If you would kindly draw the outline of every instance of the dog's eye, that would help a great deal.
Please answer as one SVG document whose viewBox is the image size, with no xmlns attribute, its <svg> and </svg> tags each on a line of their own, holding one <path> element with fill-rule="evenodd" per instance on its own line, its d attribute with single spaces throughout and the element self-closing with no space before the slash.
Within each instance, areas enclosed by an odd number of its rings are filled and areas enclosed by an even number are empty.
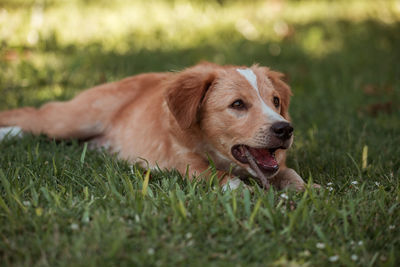
<svg viewBox="0 0 400 267">
<path fill-rule="evenodd" d="M 280 104 L 280 99 L 278 97 L 274 97 L 273 100 L 274 106 L 278 108 Z"/>
<path fill-rule="evenodd" d="M 237 99 L 239 100 L 235 100 L 230 106 L 230 107 L 235 109 L 242 110 L 246 108 L 245 104 L 244 103 L 241 99 Z"/>
</svg>

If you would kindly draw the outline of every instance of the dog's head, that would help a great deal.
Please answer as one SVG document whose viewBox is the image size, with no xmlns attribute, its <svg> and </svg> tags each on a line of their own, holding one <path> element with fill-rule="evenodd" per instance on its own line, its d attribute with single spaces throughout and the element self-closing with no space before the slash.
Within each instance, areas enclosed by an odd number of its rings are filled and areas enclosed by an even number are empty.
<svg viewBox="0 0 400 267">
<path fill-rule="evenodd" d="M 291 146 L 293 139 L 293 129 L 289 121 L 288 109 L 291 92 L 289 86 L 281 80 L 283 74 L 255 65 L 250 68 L 233 66 L 223 67 L 209 63 L 205 63 L 186 70 L 176 75 L 175 79 L 168 88 L 166 97 L 169 108 L 178 123 L 183 130 L 194 129 L 201 132 L 202 136 L 211 147 L 216 150 L 216 154 L 237 165 L 254 175 L 260 171 L 269 178 L 278 172 L 279 164 L 283 157 L 282 152 Z"/>
</svg>

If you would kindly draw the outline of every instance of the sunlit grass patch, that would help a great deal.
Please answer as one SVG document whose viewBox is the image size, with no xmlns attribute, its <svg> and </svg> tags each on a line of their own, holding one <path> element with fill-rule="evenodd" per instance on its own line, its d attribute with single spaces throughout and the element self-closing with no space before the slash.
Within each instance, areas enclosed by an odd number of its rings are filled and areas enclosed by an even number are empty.
<svg viewBox="0 0 400 267">
<path fill-rule="evenodd" d="M 370 19 L 377 19 L 383 23 L 390 24 L 394 23 L 399 19 L 400 11 L 395 1 L 310 1 L 303 2 L 289 1 L 259 1 L 241 2 L 229 1 L 225 4 L 221 5 L 213 1 L 170 1 L 115 1 L 103 5 L 92 2 L 86 5 L 79 1 L 54 1 L 54 4 L 44 5 L 39 2 L 26 8 L 13 8 L 3 7 L 0 12 L 1 27 L 0 32 L 0 38 L 12 46 L 23 44 L 35 47 L 41 39 L 55 38 L 61 44 L 76 44 L 85 45 L 89 43 L 100 43 L 104 49 L 123 52 L 135 48 L 158 49 L 185 48 L 197 45 L 208 35 L 214 38 L 207 38 L 207 42 L 219 42 L 223 40 L 229 42 L 231 38 L 238 38 L 237 33 L 243 38 L 255 41 L 265 42 L 270 40 L 279 41 L 292 33 L 293 24 L 305 24 L 319 20 L 345 20 L 353 22 L 358 22 Z M 228 36 L 219 36 L 218 32 L 224 32 L 228 28 L 233 32 Z M 127 36 L 131 36 L 130 40 L 120 41 Z M 312 43 L 317 43 L 321 40 L 313 38 Z M 316 36 L 315 29 L 312 35 Z"/>
</svg>

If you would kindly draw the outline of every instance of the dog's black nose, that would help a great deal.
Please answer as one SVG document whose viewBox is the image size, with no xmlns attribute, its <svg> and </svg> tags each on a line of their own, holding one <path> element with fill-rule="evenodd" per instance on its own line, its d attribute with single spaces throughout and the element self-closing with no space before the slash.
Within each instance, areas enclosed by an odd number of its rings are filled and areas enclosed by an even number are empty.
<svg viewBox="0 0 400 267">
<path fill-rule="evenodd" d="M 284 140 L 288 139 L 292 136 L 293 132 L 293 128 L 290 123 L 286 122 L 276 122 L 271 126 L 271 130 L 274 135 L 280 139 Z"/>
</svg>

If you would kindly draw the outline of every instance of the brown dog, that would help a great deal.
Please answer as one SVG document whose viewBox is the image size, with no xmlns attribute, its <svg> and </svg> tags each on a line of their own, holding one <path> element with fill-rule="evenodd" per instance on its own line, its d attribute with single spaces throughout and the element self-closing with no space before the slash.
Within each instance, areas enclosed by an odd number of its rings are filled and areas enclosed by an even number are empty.
<svg viewBox="0 0 400 267">
<path fill-rule="evenodd" d="M 0 127 L 13 126 L 34 134 L 44 134 L 55 139 L 68 139 L 73 138 L 89 140 L 95 145 L 105 147 L 112 152 L 118 152 L 121 157 L 133 163 L 138 163 L 145 167 L 175 168 L 183 174 L 188 173 L 189 177 L 200 176 L 207 177 L 211 174 L 209 166 L 209 158 L 215 163 L 221 184 L 237 187 L 240 178 L 249 176 L 258 177 L 267 189 L 270 182 L 279 189 L 290 186 L 298 190 L 304 189 L 304 181 L 295 171 L 285 166 L 286 150 L 291 146 L 293 138 L 293 129 L 289 121 L 288 109 L 291 90 L 281 79 L 283 74 L 255 65 L 250 68 L 235 66 L 221 66 L 210 63 L 202 63 L 178 73 L 150 73 L 133 76 L 120 81 L 101 85 L 82 92 L 73 99 L 66 102 L 50 102 L 38 109 L 28 107 L 0 112 Z M 3 128 L 3 132 L 9 131 L 17 128 Z"/>
</svg>

